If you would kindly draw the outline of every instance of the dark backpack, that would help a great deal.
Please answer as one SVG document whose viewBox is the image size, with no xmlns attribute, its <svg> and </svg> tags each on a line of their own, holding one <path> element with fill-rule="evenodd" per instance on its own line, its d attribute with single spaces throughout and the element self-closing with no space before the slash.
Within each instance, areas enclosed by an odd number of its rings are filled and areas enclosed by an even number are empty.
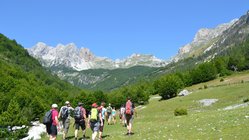
<svg viewBox="0 0 249 140">
<path fill-rule="evenodd" d="M 52 110 L 50 110 L 46 112 L 44 117 L 43 120 L 43 124 L 48 125 L 48 124 L 52 124 Z"/>
<path fill-rule="evenodd" d="M 129 115 L 132 115 L 133 113 L 132 102 L 131 101 L 127 101 L 126 104 L 125 113 Z"/>
<path fill-rule="evenodd" d="M 77 120 L 81 120 L 83 117 L 83 112 L 82 112 L 80 107 L 76 107 L 74 111 L 74 118 Z"/>
<path fill-rule="evenodd" d="M 63 119 L 67 119 L 69 114 L 68 111 L 68 107 L 63 107 L 61 113 L 61 118 Z"/>
</svg>

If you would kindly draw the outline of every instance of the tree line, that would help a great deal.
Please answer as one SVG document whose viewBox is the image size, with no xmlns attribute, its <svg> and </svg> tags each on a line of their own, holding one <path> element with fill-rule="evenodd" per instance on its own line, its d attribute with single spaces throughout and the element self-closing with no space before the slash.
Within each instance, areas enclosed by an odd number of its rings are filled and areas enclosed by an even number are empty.
<svg viewBox="0 0 249 140">
<path fill-rule="evenodd" d="M 50 107 L 52 103 L 56 103 L 61 107 L 67 99 L 72 103 L 72 105 L 76 106 L 78 102 L 83 102 L 86 109 L 89 110 L 93 102 L 97 102 L 99 104 L 103 101 L 107 103 L 111 103 L 114 107 L 118 108 L 125 103 L 127 97 L 131 97 L 133 101 L 136 105 L 147 104 L 150 95 L 159 94 L 164 99 L 168 99 L 177 96 L 178 92 L 185 87 L 195 84 L 212 80 L 218 77 L 229 75 L 236 71 L 249 70 L 249 41 L 247 41 L 229 48 L 229 49 L 210 61 L 193 65 L 195 58 L 188 58 L 177 64 L 171 64 L 171 68 L 185 61 L 186 66 L 182 69 L 174 69 L 166 74 L 155 79 L 144 80 L 132 85 L 125 86 L 105 93 L 100 90 L 93 91 L 83 90 L 73 86 L 61 80 L 56 76 L 51 74 L 49 70 L 45 70 L 39 63 L 38 61 L 31 57 L 25 49 L 14 40 L 11 40 L 0 33 L 0 98 L 0 126 L 3 127 L 19 125 L 29 125 L 29 122 L 36 119 L 41 119 L 44 114 Z M 1 131 L 0 138 L 6 137 L 9 133 Z M 16 138 L 24 136 L 20 134 Z"/>
</svg>

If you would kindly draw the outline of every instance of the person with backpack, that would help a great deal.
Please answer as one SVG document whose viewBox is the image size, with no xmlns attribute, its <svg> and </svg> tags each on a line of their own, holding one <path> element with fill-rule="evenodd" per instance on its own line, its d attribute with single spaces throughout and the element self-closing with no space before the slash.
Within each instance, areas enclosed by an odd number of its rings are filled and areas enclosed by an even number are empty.
<svg viewBox="0 0 249 140">
<path fill-rule="evenodd" d="M 135 106 L 134 105 L 131 101 L 130 97 L 128 97 L 127 100 L 125 107 L 125 114 L 127 129 L 127 135 L 131 135 L 132 133 L 132 123 L 134 115 L 135 110 Z"/>
<path fill-rule="evenodd" d="M 110 102 L 109 105 L 107 108 L 107 115 L 108 125 L 112 124 L 111 123 L 112 117 L 112 108 Z"/>
<path fill-rule="evenodd" d="M 61 118 L 63 127 L 63 140 L 65 140 L 70 126 L 70 118 L 71 120 L 70 115 L 73 110 L 74 112 L 74 108 L 72 107 L 71 106 L 69 101 L 66 101 L 65 104 L 65 106 L 62 106 L 60 110 L 59 115 L 58 117 Z"/>
<path fill-rule="evenodd" d="M 98 105 L 95 103 L 93 103 L 92 106 L 92 108 L 90 112 L 89 111 L 89 115 L 88 124 L 93 132 L 92 135 L 92 140 L 96 140 L 95 139 L 99 130 L 100 126 L 103 126 L 103 122 L 101 112 L 101 110 L 98 110 Z M 101 137 L 100 140 L 102 139 Z"/>
<path fill-rule="evenodd" d="M 78 131 L 80 128 L 80 126 L 83 132 L 83 139 L 86 138 L 85 134 L 86 124 L 85 126 L 86 115 L 86 111 L 83 107 L 83 103 L 79 102 L 78 105 L 74 110 L 75 126 L 75 140 L 79 139 L 78 138 Z"/>
<path fill-rule="evenodd" d="M 105 117 L 107 114 L 105 106 L 105 102 L 102 102 L 101 105 L 98 110 L 101 112 L 101 113 L 103 124 L 104 125 L 100 126 L 99 131 L 99 139 L 101 140 L 102 139 L 102 135 L 105 122 Z"/>
<path fill-rule="evenodd" d="M 60 126 L 59 128 L 58 112 L 57 110 L 58 106 L 57 104 L 52 104 L 52 109 L 45 114 L 45 118 L 44 116 L 43 122 L 46 126 L 47 132 L 49 136 L 50 134 L 50 140 L 56 140 L 57 132 L 57 127 L 59 130 Z"/>
</svg>

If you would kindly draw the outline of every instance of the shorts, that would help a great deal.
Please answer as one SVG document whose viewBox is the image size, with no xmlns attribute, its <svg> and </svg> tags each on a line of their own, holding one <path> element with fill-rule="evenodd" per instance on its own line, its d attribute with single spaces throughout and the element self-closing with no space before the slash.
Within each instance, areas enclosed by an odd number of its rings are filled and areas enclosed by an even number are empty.
<svg viewBox="0 0 249 140">
<path fill-rule="evenodd" d="M 75 129 L 79 130 L 81 126 L 82 131 L 83 130 L 85 130 L 86 129 L 85 122 L 84 120 L 80 121 L 75 121 Z"/>
<path fill-rule="evenodd" d="M 62 122 L 63 128 L 65 133 L 68 133 L 69 128 L 70 124 L 70 119 L 66 118 L 68 119 L 62 120 Z"/>
<path fill-rule="evenodd" d="M 50 133 L 51 131 L 50 135 L 56 136 L 57 134 L 57 126 L 53 125 L 51 125 L 50 131 L 51 129 Z"/>
<path fill-rule="evenodd" d="M 51 134 L 51 124 L 46 124 L 46 130 L 49 135 Z"/>
<path fill-rule="evenodd" d="M 103 118 L 102 122 L 103 120 L 103 125 L 101 126 L 100 124 L 99 131 L 102 132 L 103 132 L 104 124 L 105 120 Z"/>
<path fill-rule="evenodd" d="M 128 124 L 133 122 L 133 115 L 126 114 L 125 116 L 126 118 L 127 126 Z"/>
<path fill-rule="evenodd" d="M 96 122 L 90 122 L 90 126 L 92 131 L 95 132 L 99 131 L 100 126 L 100 122 L 98 121 L 94 121 Z"/>
</svg>

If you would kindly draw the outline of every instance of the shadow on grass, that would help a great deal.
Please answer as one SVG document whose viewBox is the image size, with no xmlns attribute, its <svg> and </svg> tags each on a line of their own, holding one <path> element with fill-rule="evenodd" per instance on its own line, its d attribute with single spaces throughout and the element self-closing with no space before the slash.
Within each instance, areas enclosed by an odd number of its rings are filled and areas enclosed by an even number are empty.
<svg viewBox="0 0 249 140">
<path fill-rule="evenodd" d="M 67 140 L 74 140 L 76 138 L 73 136 L 69 136 L 68 135 Z M 83 138 L 84 137 L 78 137 L 78 140 L 82 140 Z M 90 139 L 89 135 L 88 137 L 87 135 L 84 139 Z"/>
<path fill-rule="evenodd" d="M 103 134 L 102 139 L 108 138 L 106 137 L 110 137 L 110 135 L 104 135 Z"/>
<path fill-rule="evenodd" d="M 128 133 L 125 134 L 125 136 L 131 136 L 135 134 L 136 133 L 131 132 L 130 134 Z"/>
</svg>

